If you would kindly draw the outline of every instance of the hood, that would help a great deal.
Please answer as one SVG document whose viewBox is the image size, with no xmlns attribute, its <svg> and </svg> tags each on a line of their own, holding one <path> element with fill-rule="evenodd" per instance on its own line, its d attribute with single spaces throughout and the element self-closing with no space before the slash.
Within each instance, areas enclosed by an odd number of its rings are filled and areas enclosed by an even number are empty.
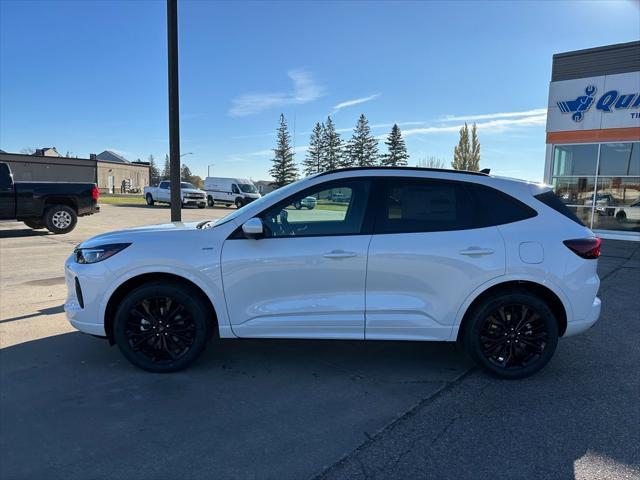
<svg viewBox="0 0 640 480">
<path fill-rule="evenodd" d="M 181 189 L 181 192 L 184 193 L 194 193 L 205 194 L 207 193 L 203 190 L 197 189 L 192 189 L 189 188 L 185 189 Z"/>
<path fill-rule="evenodd" d="M 180 222 L 172 222 L 174 223 L 161 224 L 148 226 L 136 227 L 128 229 L 110 232 L 95 236 L 81 243 L 79 247 L 85 248 L 114 243 L 127 243 L 147 237 L 153 237 L 171 232 L 184 231 L 195 231 L 200 222 L 190 222 L 186 223 Z"/>
</svg>

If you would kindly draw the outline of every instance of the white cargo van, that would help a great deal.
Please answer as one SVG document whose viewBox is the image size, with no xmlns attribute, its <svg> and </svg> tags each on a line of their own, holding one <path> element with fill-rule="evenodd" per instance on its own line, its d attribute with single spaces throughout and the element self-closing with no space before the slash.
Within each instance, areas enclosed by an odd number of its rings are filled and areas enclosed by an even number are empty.
<svg viewBox="0 0 640 480">
<path fill-rule="evenodd" d="M 207 196 L 207 202 L 210 207 L 216 204 L 223 204 L 227 207 L 234 204 L 239 208 L 253 201 L 261 196 L 256 187 L 250 180 L 238 178 L 207 177 L 204 182 L 205 189 Z"/>
</svg>

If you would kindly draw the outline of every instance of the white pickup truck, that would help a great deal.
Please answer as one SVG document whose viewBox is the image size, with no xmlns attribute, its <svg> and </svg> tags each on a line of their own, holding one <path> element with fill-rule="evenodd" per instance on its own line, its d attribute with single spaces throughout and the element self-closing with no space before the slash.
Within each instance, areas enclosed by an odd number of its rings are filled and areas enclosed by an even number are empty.
<svg viewBox="0 0 640 480">
<path fill-rule="evenodd" d="M 147 205 L 152 206 L 156 203 L 170 203 L 171 199 L 170 181 L 161 181 L 158 186 L 152 186 L 144 187 L 144 195 Z M 181 206 L 197 205 L 200 208 L 206 208 L 206 195 L 205 191 L 198 189 L 190 183 L 185 182 L 181 182 Z"/>
</svg>

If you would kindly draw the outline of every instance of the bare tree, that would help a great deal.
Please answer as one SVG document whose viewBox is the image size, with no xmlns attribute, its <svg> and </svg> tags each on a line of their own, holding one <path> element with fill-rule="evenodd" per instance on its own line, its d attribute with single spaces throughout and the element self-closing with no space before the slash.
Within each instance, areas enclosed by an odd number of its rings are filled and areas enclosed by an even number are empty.
<svg viewBox="0 0 640 480">
<path fill-rule="evenodd" d="M 432 168 L 443 169 L 446 165 L 445 161 L 437 157 L 433 156 L 429 156 L 419 160 L 418 164 L 417 166 L 421 168 Z"/>
<path fill-rule="evenodd" d="M 35 153 L 35 149 L 31 147 L 26 147 L 20 150 L 20 153 L 29 155 L 33 155 Z"/>
</svg>

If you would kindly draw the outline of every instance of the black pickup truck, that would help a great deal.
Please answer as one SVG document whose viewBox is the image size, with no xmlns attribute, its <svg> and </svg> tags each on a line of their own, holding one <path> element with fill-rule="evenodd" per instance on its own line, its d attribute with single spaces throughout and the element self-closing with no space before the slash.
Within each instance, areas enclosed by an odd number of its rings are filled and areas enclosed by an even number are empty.
<svg viewBox="0 0 640 480">
<path fill-rule="evenodd" d="M 68 233 L 75 228 L 79 216 L 90 215 L 99 211 L 98 201 L 99 191 L 95 183 L 39 182 L 14 182 L 10 167 L 5 163 L 0 163 L 0 220 L 17 220 L 22 221 L 32 229 L 39 229 L 46 228 L 54 234 Z"/>
</svg>

